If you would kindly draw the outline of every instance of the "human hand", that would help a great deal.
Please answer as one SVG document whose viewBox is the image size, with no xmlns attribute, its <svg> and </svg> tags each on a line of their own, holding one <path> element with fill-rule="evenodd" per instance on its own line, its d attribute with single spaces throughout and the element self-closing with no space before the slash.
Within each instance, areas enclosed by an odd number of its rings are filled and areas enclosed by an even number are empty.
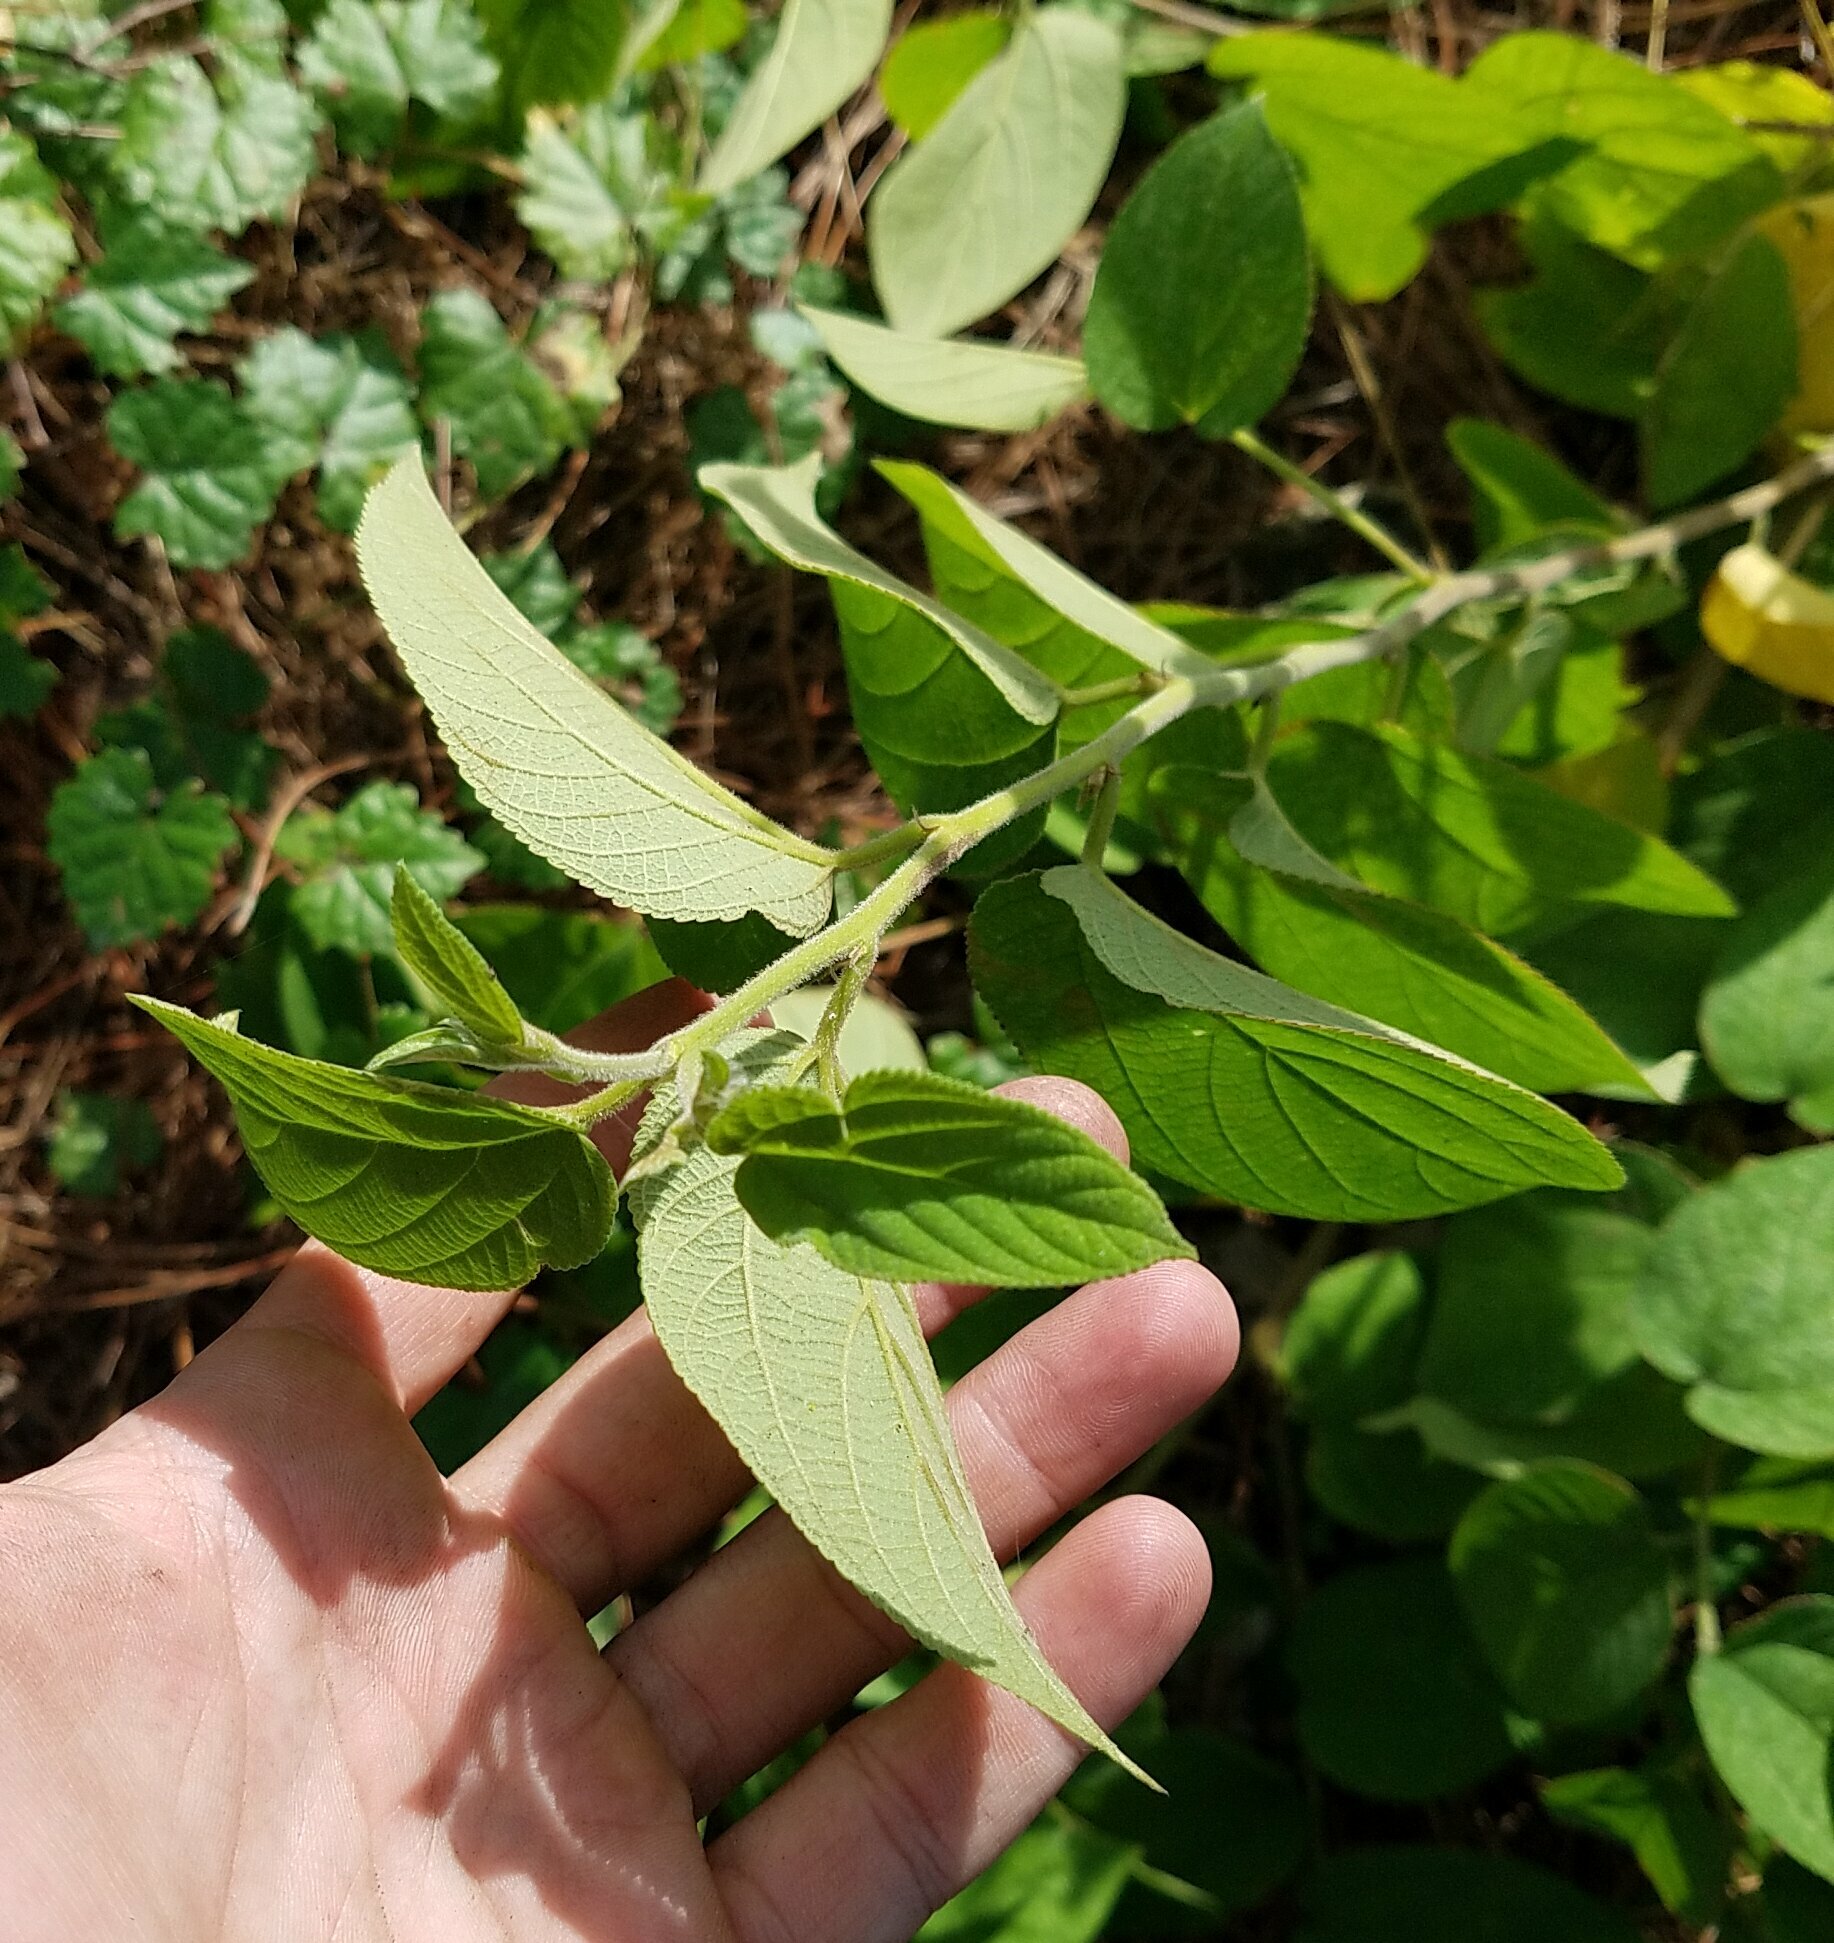
<svg viewBox="0 0 1834 1943">
<path fill-rule="evenodd" d="M 739 1460 L 669 1367 L 641 1312 L 607 1338 L 449 1481 L 438 1476 L 409 1418 L 470 1356 L 514 1298 L 430 1290 L 363 1272 L 310 1243 L 245 1316 L 164 1391 L 66 1460 L 0 1494 L 0 1880 L 16 1943 L 131 1936 L 141 1943 L 460 1943 L 590 1938 L 591 1943 L 896 1943 L 1014 1839 L 1073 1768 L 1083 1750 L 1027 1705 L 951 1665 L 845 1729 L 759 1809 L 704 1847 L 696 1818 L 905 1651 L 909 1642 L 771 1512 L 597 1654 L 582 1619 L 693 1545 L 746 1488 Z M 996 1554 L 1008 1558 L 1205 1400 L 1231 1369 L 1238 1330 L 1221 1284 L 1194 1263 L 1170 1262 L 1072 1295 L 954 1389 L 950 1415 Z M 1129 1713 L 1190 1636 L 1208 1596 L 1207 1554 L 1191 1525 L 1164 1503 L 1127 1498 L 1090 1515 L 1020 1582 L 1017 1602 L 1047 1654 L 1103 1724 Z M 600 1049 L 637 1049 L 683 1022 L 695 999 L 678 983 L 644 992 L 588 1030 Z M 1045 1079 L 1013 1087 L 1125 1154 L 1119 1123 L 1086 1088 Z M 974 1298 L 972 1291 L 918 1291 L 931 1332 Z M 632 1116 L 598 1129 L 614 1167 L 628 1158 Z"/>
</svg>

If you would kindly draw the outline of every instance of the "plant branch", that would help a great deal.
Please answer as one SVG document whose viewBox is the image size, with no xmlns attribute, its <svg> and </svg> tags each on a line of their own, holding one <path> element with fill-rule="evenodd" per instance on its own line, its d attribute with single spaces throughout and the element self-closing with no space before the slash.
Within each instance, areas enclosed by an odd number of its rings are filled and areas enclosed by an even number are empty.
<svg viewBox="0 0 1834 1943">
<path fill-rule="evenodd" d="M 838 857 L 837 865 L 890 855 L 914 842 L 916 847 L 845 916 L 792 948 L 687 1026 L 640 1053 L 608 1055 L 570 1051 L 567 1077 L 602 1084 L 599 1091 L 556 1114 L 584 1127 L 602 1118 L 689 1057 L 714 1047 L 782 997 L 841 960 L 865 955 L 930 883 L 980 840 L 1106 768 L 1117 768 L 1127 755 L 1195 708 L 1227 706 L 1261 697 L 1334 669 L 1400 655 L 1423 632 L 1460 606 L 1481 600 L 1533 596 L 1582 571 L 1663 556 L 1694 539 L 1759 517 L 1801 491 L 1834 481 L 1834 440 L 1773 478 L 1634 533 L 1561 551 L 1523 565 L 1450 574 L 1435 579 L 1412 603 L 1377 626 L 1356 635 L 1296 646 L 1264 661 L 1167 679 L 1098 736 L 1031 775 L 957 811 L 917 819 Z"/>
<path fill-rule="evenodd" d="M 1346 497 L 1272 448 L 1251 430 L 1243 428 L 1230 435 L 1237 448 L 1315 502 L 1325 513 L 1353 532 L 1405 574 L 1424 586 L 1435 579 L 1434 571 L 1384 528 L 1381 524 Z"/>
</svg>

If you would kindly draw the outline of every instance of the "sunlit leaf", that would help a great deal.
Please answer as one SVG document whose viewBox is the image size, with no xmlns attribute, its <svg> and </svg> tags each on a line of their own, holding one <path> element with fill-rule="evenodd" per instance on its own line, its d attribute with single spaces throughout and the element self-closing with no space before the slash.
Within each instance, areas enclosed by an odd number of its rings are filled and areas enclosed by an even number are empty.
<svg viewBox="0 0 1834 1943">
<path fill-rule="evenodd" d="M 108 436 L 117 451 L 141 468 L 143 478 L 116 508 L 114 527 L 119 537 L 157 536 L 174 566 L 224 569 L 248 554 L 256 531 L 272 512 L 278 491 L 273 454 L 259 421 L 216 380 L 188 378 L 164 379 L 117 395 L 107 413 Z"/>
<path fill-rule="evenodd" d="M 173 369 L 183 361 L 172 340 L 178 333 L 207 331 L 218 311 L 255 276 L 253 265 L 228 257 L 198 236 L 168 230 L 141 215 L 103 222 L 104 256 L 86 271 L 81 289 L 57 308 L 58 325 L 85 345 L 100 370 L 118 377 Z"/>
<path fill-rule="evenodd" d="M 935 20 L 919 20 L 905 30 L 888 53 L 879 78 L 879 91 L 892 122 L 914 141 L 930 134 L 972 79 L 1007 46 L 1014 23 L 1002 12 L 970 9 Z"/>
<path fill-rule="evenodd" d="M 498 65 L 485 48 L 482 32 L 468 0 L 330 0 L 297 52 L 300 75 L 317 92 L 345 149 L 362 156 L 374 156 L 399 136 L 412 103 L 422 103 L 434 116 L 460 121 L 488 108 L 498 79 Z"/>
<path fill-rule="evenodd" d="M 0 345 L 9 345 L 24 335 L 77 257 L 75 241 L 68 223 L 56 206 L 56 181 L 39 161 L 31 142 L 16 129 L 0 126 Z"/>
<path fill-rule="evenodd" d="M 422 313 L 419 410 L 429 427 L 444 419 L 450 427 L 454 450 L 472 462 L 484 497 L 497 498 L 525 478 L 548 469 L 577 434 L 572 417 L 551 383 L 512 340 L 490 303 L 475 289 L 461 287 L 436 293 Z"/>
</svg>

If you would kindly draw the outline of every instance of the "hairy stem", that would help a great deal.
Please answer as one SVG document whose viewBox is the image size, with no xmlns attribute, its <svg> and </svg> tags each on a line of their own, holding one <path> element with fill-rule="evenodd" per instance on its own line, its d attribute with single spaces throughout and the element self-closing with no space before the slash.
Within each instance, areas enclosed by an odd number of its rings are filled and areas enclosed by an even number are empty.
<svg viewBox="0 0 1834 1943">
<path fill-rule="evenodd" d="M 1117 768 L 1127 755 L 1193 709 L 1246 702 L 1340 667 L 1401 655 L 1418 636 L 1453 610 L 1479 600 L 1534 596 L 1588 569 L 1660 557 L 1696 538 L 1756 519 L 1803 490 L 1834 481 L 1834 440 L 1773 478 L 1634 533 L 1559 551 L 1525 565 L 1444 575 L 1391 618 L 1357 635 L 1292 647 L 1264 661 L 1167 678 L 1104 732 L 1035 773 L 958 811 L 918 818 L 835 859 L 840 866 L 910 851 L 847 915 L 795 946 L 694 1021 L 642 1053 L 610 1055 L 570 1051 L 564 1077 L 601 1084 L 601 1090 L 557 1114 L 584 1127 L 614 1110 L 690 1055 L 704 1051 L 745 1026 L 757 1013 L 843 959 L 865 956 L 926 886 L 980 840 L 1106 768 Z"/>
</svg>

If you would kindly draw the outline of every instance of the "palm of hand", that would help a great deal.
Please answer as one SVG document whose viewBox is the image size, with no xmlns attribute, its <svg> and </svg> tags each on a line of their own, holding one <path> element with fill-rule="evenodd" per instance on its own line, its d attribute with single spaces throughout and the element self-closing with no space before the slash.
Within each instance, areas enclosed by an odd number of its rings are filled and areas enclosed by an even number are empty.
<svg viewBox="0 0 1834 1943">
<path fill-rule="evenodd" d="M 705 1848 L 696 1817 L 903 1650 L 903 1636 L 838 1580 L 780 1518 L 764 1519 L 598 1655 L 580 1618 L 693 1542 L 744 1486 L 736 1458 L 672 1375 L 641 1317 L 624 1326 L 451 1481 L 439 1478 L 408 1416 L 471 1352 L 508 1300 L 404 1288 L 307 1248 L 248 1316 L 159 1397 L 51 1472 L 0 1493 L 0 1817 L 22 1942 L 119 1933 L 155 1940 L 432 1939 L 853 1943 L 903 1937 L 1016 1834 L 1077 1759 L 1065 1737 L 1022 1704 L 949 1667 L 839 1736 L 767 1805 Z M 1214 1279 L 1185 1263 L 1076 1296 L 997 1355 L 952 1400 L 959 1438 L 996 1549 L 1009 1553 L 1127 1462 L 1220 1382 L 1234 1356 L 1234 1319 Z M 1043 1643 L 1100 1718 L 1117 1718 L 1155 1681 L 1201 1611 L 1207 1572 L 1196 1534 L 1163 1505 L 1123 1500 L 1094 1515 L 1027 1577 L 1020 1600 Z M 668 1024 L 666 987 L 602 1023 L 600 1043 L 645 1044 Z M 1049 1102 L 1113 1140 L 1119 1132 L 1091 1096 L 1056 1088 Z M 932 1327 L 967 1296 L 935 1290 L 925 1298 Z"/>
</svg>

